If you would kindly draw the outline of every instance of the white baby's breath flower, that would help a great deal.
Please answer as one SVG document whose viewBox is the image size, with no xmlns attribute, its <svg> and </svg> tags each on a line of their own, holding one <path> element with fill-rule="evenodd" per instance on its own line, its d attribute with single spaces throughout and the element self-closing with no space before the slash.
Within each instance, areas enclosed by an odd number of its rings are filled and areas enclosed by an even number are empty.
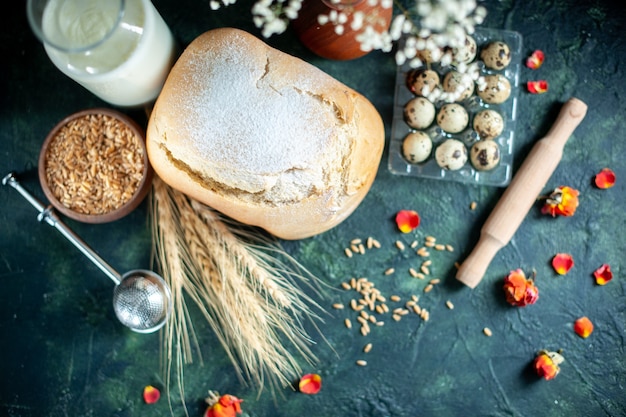
<svg viewBox="0 0 626 417">
<path fill-rule="evenodd" d="M 405 55 L 403 50 L 398 50 L 395 55 L 395 60 L 397 65 L 399 66 L 403 66 L 405 63 L 407 59 L 406 55 Z"/>
<path fill-rule="evenodd" d="M 361 11 L 358 11 L 352 14 L 352 21 L 350 24 L 350 28 L 355 31 L 357 31 L 364 27 L 363 26 L 365 18 L 365 13 Z"/>
<path fill-rule="evenodd" d="M 452 61 L 452 55 L 448 53 L 444 53 L 446 54 L 443 54 L 439 61 L 442 66 L 446 67 L 451 65 Z"/>
<path fill-rule="evenodd" d="M 318 14 L 317 20 L 320 25 L 324 25 L 328 23 L 330 20 L 328 15 L 324 15 L 320 14 L 319 16 Z"/>
<path fill-rule="evenodd" d="M 396 40 L 400 39 L 402 35 L 403 31 L 402 29 L 406 22 L 406 18 L 404 14 L 400 14 L 393 19 L 390 26 L 390 34 L 393 39 Z"/>
</svg>

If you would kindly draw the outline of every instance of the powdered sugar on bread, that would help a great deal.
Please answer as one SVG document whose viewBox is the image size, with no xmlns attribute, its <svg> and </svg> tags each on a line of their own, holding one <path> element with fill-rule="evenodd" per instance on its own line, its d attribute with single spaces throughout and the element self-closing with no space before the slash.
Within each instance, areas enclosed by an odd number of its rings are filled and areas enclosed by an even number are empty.
<svg viewBox="0 0 626 417">
<path fill-rule="evenodd" d="M 272 50 L 267 49 L 265 54 L 250 55 L 247 48 L 224 47 L 219 49 L 212 45 L 211 49 L 190 49 L 182 68 L 177 68 L 187 93 L 172 96 L 168 105 L 177 114 L 185 114 L 185 119 L 176 133 L 181 138 L 175 146 L 167 145 L 174 158 L 184 161 L 203 177 L 209 178 L 225 187 L 259 196 L 261 192 L 265 201 L 291 201 L 304 198 L 341 181 L 340 162 L 350 151 L 350 142 L 345 121 L 338 118 L 331 103 L 320 105 L 322 91 L 329 88 L 324 85 L 336 81 L 314 67 L 298 70 L 298 86 L 284 82 L 284 73 L 277 69 Z M 239 44 L 249 41 L 247 37 L 235 32 L 236 39 L 222 40 L 227 44 Z"/>
</svg>

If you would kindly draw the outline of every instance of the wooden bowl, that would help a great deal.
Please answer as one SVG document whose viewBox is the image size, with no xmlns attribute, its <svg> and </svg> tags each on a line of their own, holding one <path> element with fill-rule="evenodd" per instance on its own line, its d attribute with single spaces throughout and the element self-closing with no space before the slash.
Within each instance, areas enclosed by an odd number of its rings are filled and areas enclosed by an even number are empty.
<svg viewBox="0 0 626 417">
<path fill-rule="evenodd" d="M 69 218 L 86 223 L 104 223 L 117 220 L 129 214 L 142 202 L 151 188 L 153 172 L 149 162 L 145 144 L 145 131 L 133 120 L 125 114 L 111 109 L 95 108 L 74 113 L 61 121 L 51 130 L 43 143 L 39 157 L 38 173 L 40 182 L 45 195 L 55 209 Z"/>
</svg>

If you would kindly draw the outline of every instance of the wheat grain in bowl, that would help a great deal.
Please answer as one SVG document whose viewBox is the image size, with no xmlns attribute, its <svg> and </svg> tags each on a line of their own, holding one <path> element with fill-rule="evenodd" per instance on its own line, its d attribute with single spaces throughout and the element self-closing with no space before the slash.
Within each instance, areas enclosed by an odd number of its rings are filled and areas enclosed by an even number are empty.
<svg viewBox="0 0 626 417">
<path fill-rule="evenodd" d="M 138 206 L 147 194 L 151 186 L 152 172 L 146 153 L 144 131 L 130 118 L 123 113 L 108 109 L 90 109 L 73 114 L 64 119 L 53 128 L 43 144 L 39 159 L 39 177 L 43 190 L 51 204 L 62 213 L 73 219 L 89 223 L 102 223 L 116 220 L 128 214 Z"/>
</svg>

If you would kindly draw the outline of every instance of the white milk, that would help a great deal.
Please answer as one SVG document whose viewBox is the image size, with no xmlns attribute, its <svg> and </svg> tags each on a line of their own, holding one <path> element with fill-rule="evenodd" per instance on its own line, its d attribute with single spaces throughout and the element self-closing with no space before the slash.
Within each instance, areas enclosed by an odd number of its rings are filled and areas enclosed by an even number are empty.
<svg viewBox="0 0 626 417">
<path fill-rule="evenodd" d="M 72 52 L 64 51 L 44 42 L 45 49 L 52 62 L 65 74 L 105 101 L 118 106 L 137 106 L 151 102 L 158 96 L 175 59 L 176 47 L 172 34 L 160 15 L 149 0 L 126 0 L 124 15 L 120 24 L 111 33 L 111 28 L 117 24 L 117 11 L 111 9 L 111 0 L 51 0 L 46 7 L 42 21 L 42 27 L 45 37 L 69 48 L 87 44 L 100 43 L 88 51 Z M 107 34 L 106 38 L 100 41 Z"/>
</svg>

